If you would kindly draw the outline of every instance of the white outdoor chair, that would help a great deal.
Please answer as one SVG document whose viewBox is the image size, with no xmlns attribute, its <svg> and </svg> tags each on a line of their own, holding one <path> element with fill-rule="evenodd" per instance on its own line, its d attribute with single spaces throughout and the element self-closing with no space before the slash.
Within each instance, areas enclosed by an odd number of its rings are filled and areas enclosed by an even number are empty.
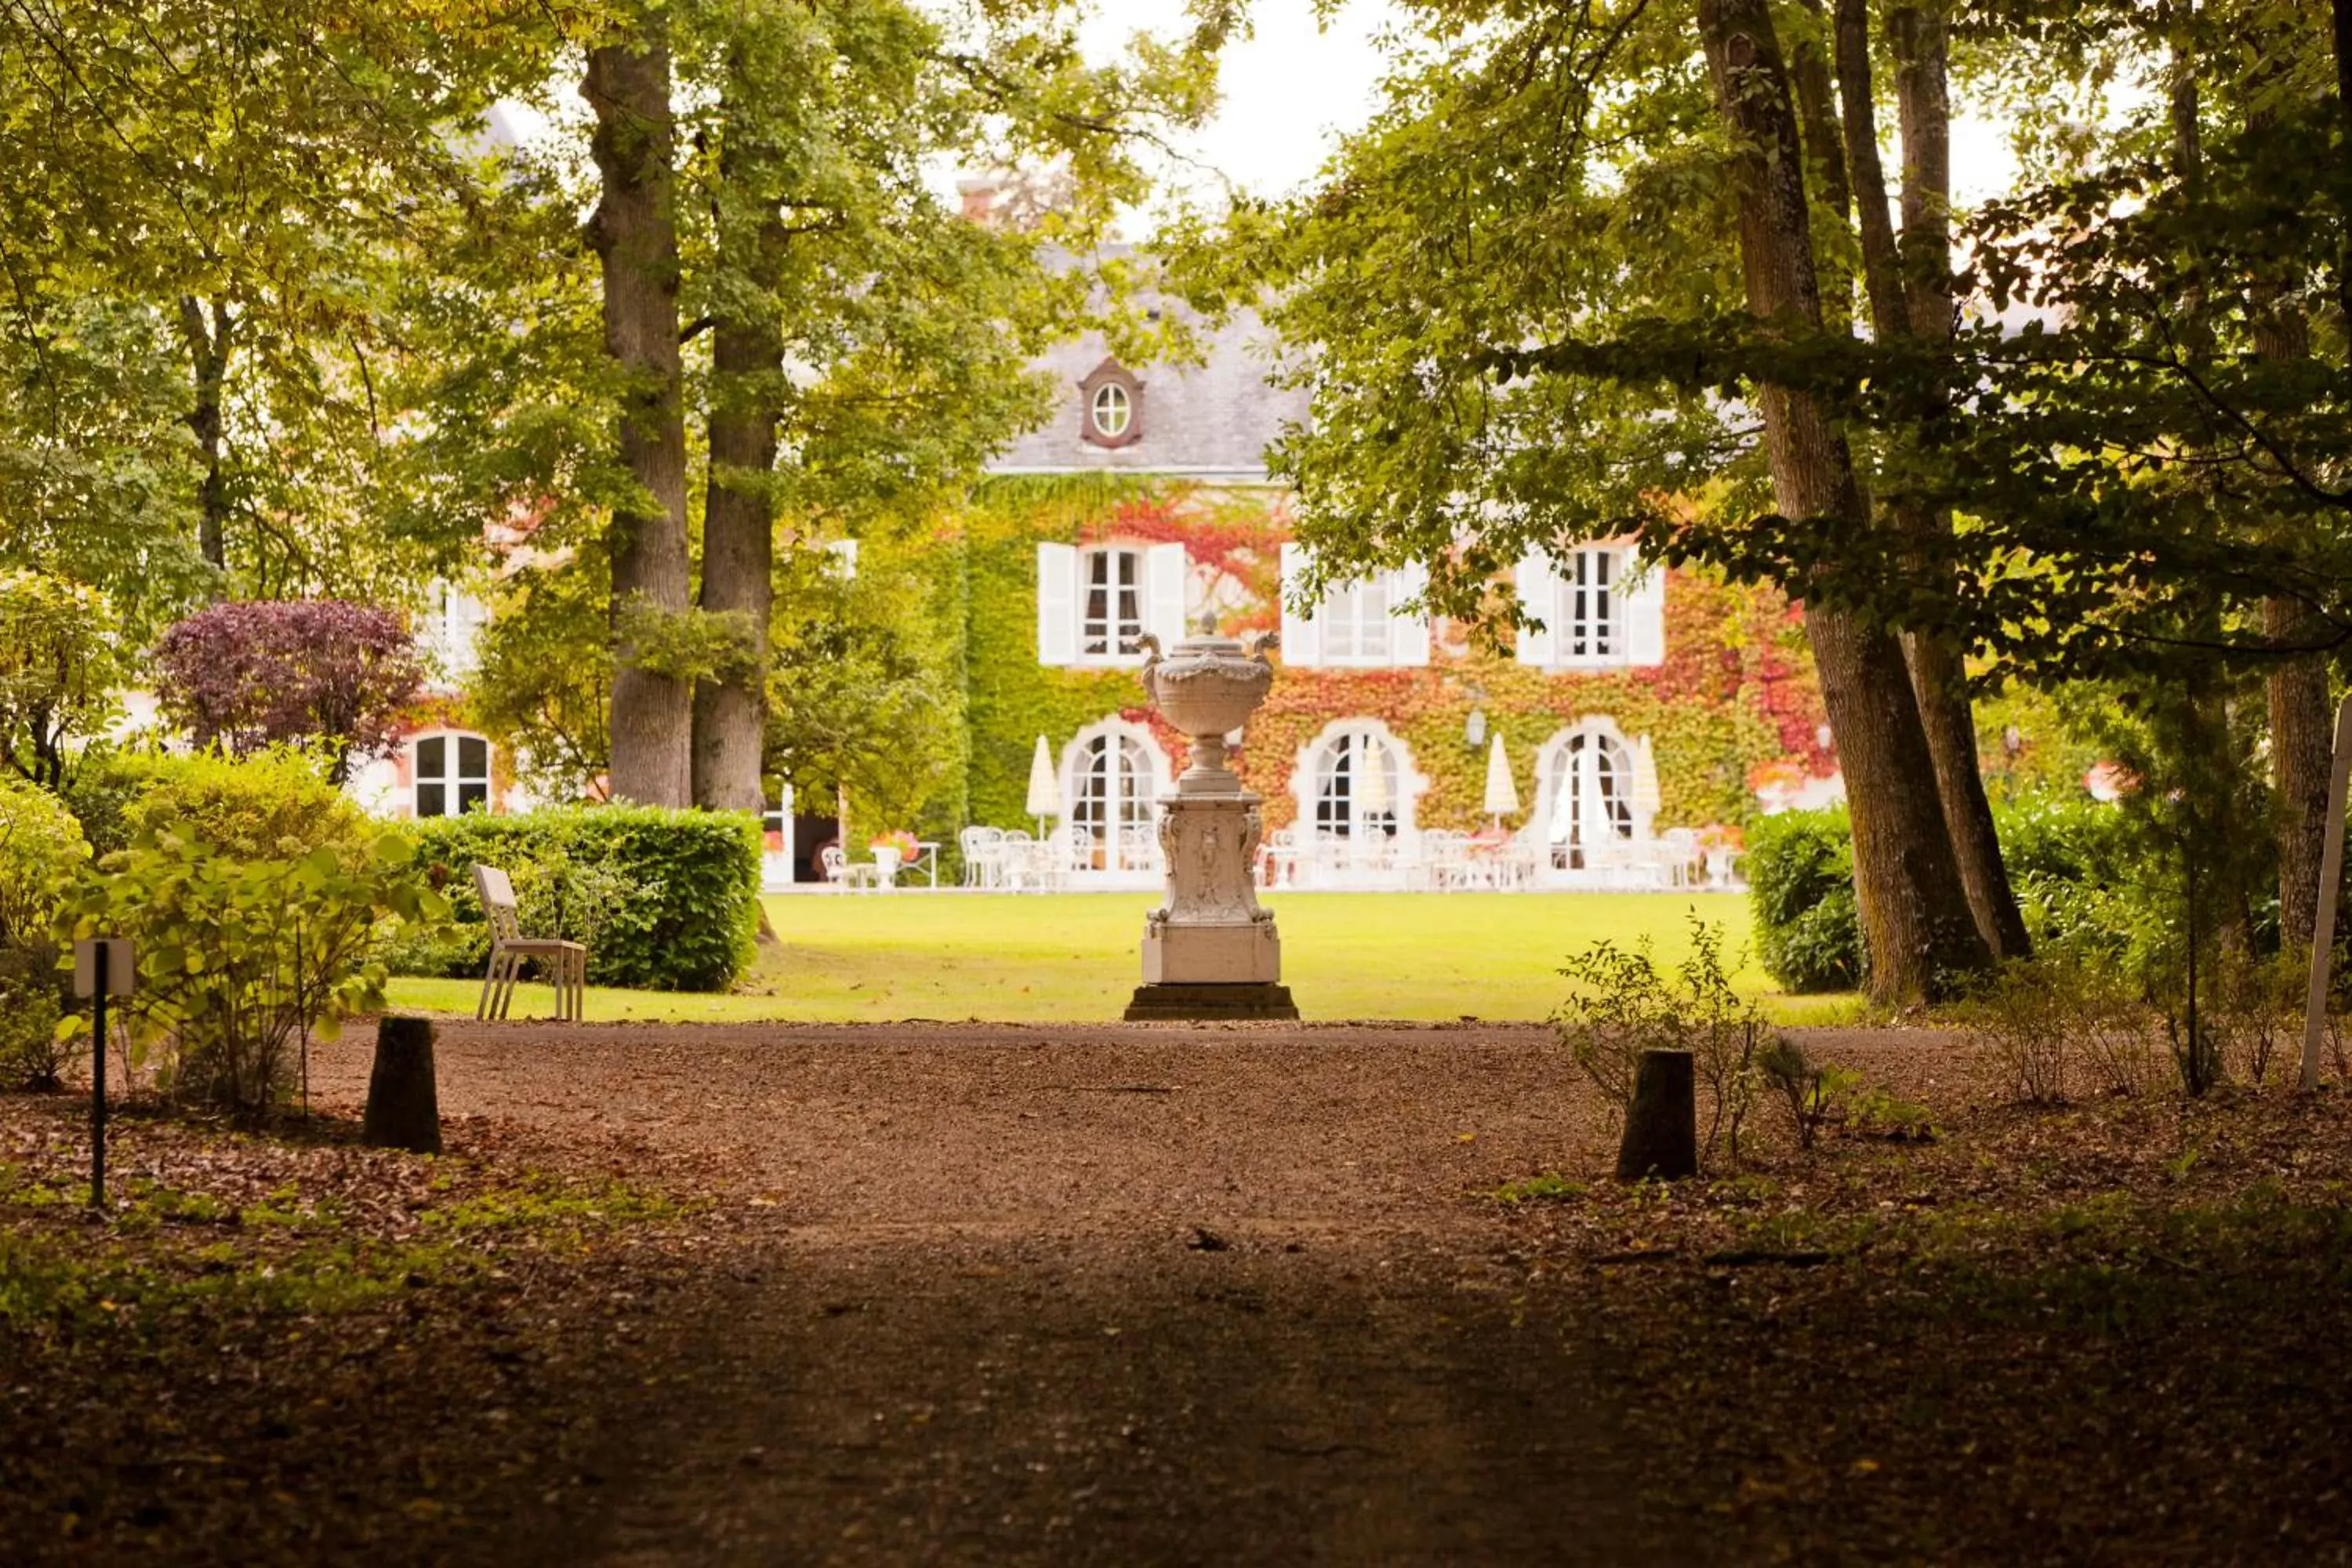
<svg viewBox="0 0 2352 1568">
<path fill-rule="evenodd" d="M 962 885 L 970 889 L 992 885 L 990 874 L 996 858 L 992 851 L 1003 842 L 1003 829 L 976 825 L 965 827 L 959 833 L 959 844 L 963 862 Z"/>
<path fill-rule="evenodd" d="M 478 1007 L 478 1020 L 506 1019 L 523 961 L 535 958 L 555 988 L 557 1018 L 579 1022 L 584 1008 L 584 973 L 589 951 L 583 944 L 562 939 L 524 937 L 520 931 L 516 895 L 505 870 L 478 863 L 472 866 L 474 882 L 493 940 L 483 990 Z"/>
<path fill-rule="evenodd" d="M 839 844 L 824 846 L 818 852 L 818 859 L 824 880 L 836 889 L 843 888 L 846 884 L 847 859 L 845 852 Z"/>
</svg>

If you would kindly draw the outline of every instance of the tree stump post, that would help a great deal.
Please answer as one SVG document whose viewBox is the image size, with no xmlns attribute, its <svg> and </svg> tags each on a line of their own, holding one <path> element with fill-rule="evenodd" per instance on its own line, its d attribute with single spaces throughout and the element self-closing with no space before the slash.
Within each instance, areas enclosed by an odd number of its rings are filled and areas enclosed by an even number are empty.
<svg viewBox="0 0 2352 1568">
<path fill-rule="evenodd" d="M 1651 1177 L 1671 1180 L 1694 1175 L 1697 1163 L 1694 1058 L 1688 1050 L 1648 1049 L 1640 1058 L 1633 1100 L 1628 1110 L 1616 1172 L 1618 1181 L 1633 1182 Z"/>
<path fill-rule="evenodd" d="M 386 1016 L 380 1020 L 363 1123 L 363 1139 L 368 1144 L 436 1154 L 441 1152 L 432 1023 L 422 1017 Z"/>
</svg>

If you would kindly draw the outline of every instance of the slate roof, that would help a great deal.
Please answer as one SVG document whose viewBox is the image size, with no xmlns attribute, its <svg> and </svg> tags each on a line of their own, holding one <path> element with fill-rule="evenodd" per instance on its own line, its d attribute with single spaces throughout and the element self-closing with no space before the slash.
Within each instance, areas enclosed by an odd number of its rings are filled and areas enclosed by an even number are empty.
<svg viewBox="0 0 2352 1568">
<path fill-rule="evenodd" d="M 1084 440 L 1079 384 L 1108 357 L 1102 334 L 1090 332 L 1056 346 L 1034 363 L 1055 377 L 1063 394 L 1046 425 L 1016 439 L 989 468 L 992 474 L 1102 470 L 1172 473 L 1244 483 L 1265 481 L 1265 448 L 1286 425 L 1305 419 L 1306 394 L 1270 385 L 1273 335 L 1254 312 L 1241 311 L 1204 340 L 1202 363 L 1181 366 L 1165 363 L 1125 366 L 1141 383 L 1141 434 L 1129 445 L 1109 449 Z M 1192 318 L 1181 302 L 1146 291 L 1142 304 Z"/>
</svg>

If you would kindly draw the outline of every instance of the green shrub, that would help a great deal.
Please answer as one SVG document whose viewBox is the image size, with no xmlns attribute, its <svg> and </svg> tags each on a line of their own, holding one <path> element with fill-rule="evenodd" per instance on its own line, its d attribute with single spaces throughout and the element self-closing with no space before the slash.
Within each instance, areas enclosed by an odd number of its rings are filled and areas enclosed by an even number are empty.
<svg viewBox="0 0 2352 1568">
<path fill-rule="evenodd" d="M 389 957 L 396 973 L 478 976 L 487 962 L 488 937 L 470 874 L 475 862 L 505 868 L 514 882 L 527 933 L 565 936 L 590 944 L 590 981 L 602 984 L 665 990 L 715 991 L 729 987 L 750 965 L 759 922 L 760 831 L 751 815 L 610 805 L 569 807 L 524 814 L 434 818 L 405 828 L 453 900 L 456 922 L 449 935 L 432 942 L 408 945 Z"/>
<path fill-rule="evenodd" d="M 55 1088 L 67 1051 L 56 1035 L 65 1001 L 56 931 L 76 877 L 89 858 L 89 849 L 76 821 L 57 797 L 35 785 L 0 778 L 0 1089 Z"/>
<path fill-rule="evenodd" d="M 1745 863 L 1760 963 L 1787 989 L 1797 994 L 1856 989 L 1865 977 L 1865 953 L 1853 888 L 1850 821 L 1843 807 L 1826 810 L 1782 813 L 1757 819 L 1750 826 Z"/>
<path fill-rule="evenodd" d="M 71 901 L 76 932 L 128 936 L 134 942 L 138 969 L 137 994 L 121 1005 L 127 1030 L 141 1056 L 160 1050 L 159 1077 L 165 1085 L 192 1098 L 248 1116 L 268 1110 L 290 1091 L 289 1047 L 299 1039 L 331 1038 L 349 1014 L 381 1005 L 382 966 L 374 952 L 384 927 L 394 921 L 428 928 L 447 918 L 447 905 L 421 875 L 413 844 L 394 830 L 379 833 L 372 842 L 326 844 L 276 858 L 233 853 L 193 833 L 150 830 L 109 859 L 103 874 L 86 873 Z"/>
<path fill-rule="evenodd" d="M 375 835 L 366 816 L 341 790 L 326 781 L 319 764 L 297 751 L 273 750 L 236 760 L 214 752 L 187 756 L 148 755 L 139 761 L 140 784 L 121 815 L 129 838 L 165 832 L 201 837 L 226 853 L 256 858 L 296 858 L 317 847 L 366 846 Z"/>
</svg>

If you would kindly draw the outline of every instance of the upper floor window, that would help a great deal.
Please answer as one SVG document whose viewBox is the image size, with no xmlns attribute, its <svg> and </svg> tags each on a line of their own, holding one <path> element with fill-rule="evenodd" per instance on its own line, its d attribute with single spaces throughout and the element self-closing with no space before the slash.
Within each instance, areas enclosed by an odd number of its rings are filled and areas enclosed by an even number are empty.
<svg viewBox="0 0 2352 1568">
<path fill-rule="evenodd" d="M 1097 387 L 1089 405 L 1089 418 L 1093 430 L 1099 437 L 1113 440 L 1125 435 L 1132 421 L 1133 411 L 1132 399 L 1125 387 L 1114 381 Z"/>
<path fill-rule="evenodd" d="M 1430 621 L 1425 615 L 1408 613 L 1402 608 L 1424 592 L 1427 570 L 1417 565 L 1379 573 L 1328 590 L 1302 616 L 1297 605 L 1310 554 L 1301 545 L 1284 544 L 1281 556 L 1283 663 L 1293 666 L 1397 667 L 1427 665 L 1430 655 Z"/>
<path fill-rule="evenodd" d="M 1170 647 L 1182 637 L 1190 572 L 1182 545 L 1174 543 L 1145 545 L 1112 544 L 1085 547 L 1041 543 L 1038 548 L 1038 648 L 1042 664 L 1139 664 L 1144 656 L 1136 640 L 1148 631 Z"/>
<path fill-rule="evenodd" d="M 824 564 L 835 575 L 845 582 L 856 576 L 859 554 L 859 541 L 854 538 L 844 538 L 826 542 L 822 548 L 829 558 Z"/>
<path fill-rule="evenodd" d="M 1578 548 L 1560 560 L 1538 551 L 1520 561 L 1517 587 L 1524 609 L 1544 625 L 1521 630 L 1517 652 L 1520 662 L 1556 668 L 1658 665 L 1664 658 L 1664 608 L 1665 575 L 1661 568 L 1640 562 L 1629 546 L 1592 545 Z"/>
<path fill-rule="evenodd" d="M 1106 359 L 1080 383 L 1081 436 L 1089 444 L 1111 449 L 1134 443 L 1141 435 L 1143 388 L 1136 376 L 1115 361 Z"/>
<path fill-rule="evenodd" d="M 414 779 L 414 815 L 419 818 L 462 815 L 468 810 L 488 808 L 490 785 L 490 747 L 487 740 L 478 735 L 449 732 L 421 737 L 413 742 Z"/>
<path fill-rule="evenodd" d="M 432 586 L 430 608 L 416 627 L 416 642 L 441 675 L 455 680 L 472 673 L 478 666 L 478 638 L 488 616 L 482 601 L 450 582 L 439 582 Z"/>
</svg>

